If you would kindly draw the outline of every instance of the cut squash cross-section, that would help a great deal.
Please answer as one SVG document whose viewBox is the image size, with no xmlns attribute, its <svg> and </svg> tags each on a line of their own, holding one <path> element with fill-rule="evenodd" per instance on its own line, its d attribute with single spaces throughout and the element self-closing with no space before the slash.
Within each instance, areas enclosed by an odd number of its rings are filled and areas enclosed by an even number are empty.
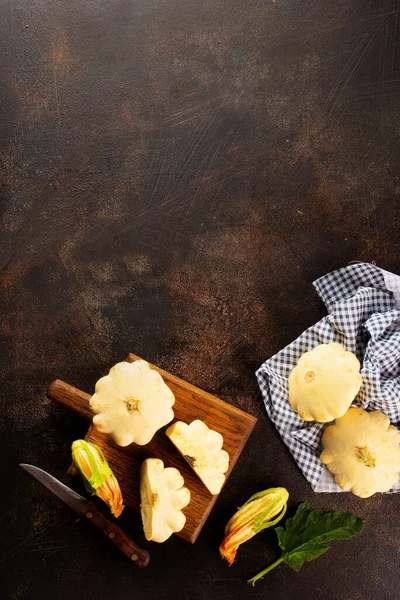
<svg viewBox="0 0 400 600">
<path fill-rule="evenodd" d="M 200 420 L 196 420 L 191 423 L 187 424 L 181 421 L 176 422 L 167 429 L 166 434 L 210 492 L 214 495 L 220 493 L 225 481 L 225 474 L 229 466 L 229 456 L 227 452 L 222 449 L 223 441 L 223 436 L 219 433 L 209 428 L 205 423 Z"/>
<path fill-rule="evenodd" d="M 184 485 L 184 479 L 176 468 L 169 467 L 165 468 L 162 460 L 157 458 L 149 458 L 144 461 L 141 468 L 140 484 L 141 514 L 145 536 L 147 540 L 161 543 L 167 540 L 172 534 L 182 530 L 186 521 L 186 517 L 181 510 L 190 503 L 190 492 Z"/>
</svg>

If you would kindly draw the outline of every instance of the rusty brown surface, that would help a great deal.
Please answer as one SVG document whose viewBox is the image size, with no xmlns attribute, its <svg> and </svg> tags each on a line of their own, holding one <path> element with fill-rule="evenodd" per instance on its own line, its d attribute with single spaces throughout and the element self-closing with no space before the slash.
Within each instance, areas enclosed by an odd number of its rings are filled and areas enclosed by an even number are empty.
<svg viewBox="0 0 400 600">
<path fill-rule="evenodd" d="M 393 600 L 399 598 L 400 496 L 378 496 L 362 501 L 348 495 L 313 494 L 265 414 L 254 377 L 256 367 L 324 314 L 311 285 L 312 280 L 353 260 L 372 261 L 389 270 L 400 272 L 399 143 L 400 104 L 399 9 L 398 1 L 194 0 L 52 0 L 0 2 L 1 96 L 0 176 L 2 225 L 1 266 L 2 406 L 1 410 L 2 474 L 7 483 L 0 496 L 0 575 L 6 599 L 137 598 L 247 598 L 357 600 Z M 61 477 L 69 463 L 69 444 L 86 430 L 84 422 L 47 404 L 45 389 L 57 377 L 90 392 L 96 379 L 130 350 L 259 417 L 259 423 L 195 547 L 176 539 L 152 548 L 152 566 L 139 573 L 93 532 L 16 467 L 20 461 L 35 463 Z M 244 581 L 274 558 L 273 533 L 258 536 L 241 549 L 235 566 L 227 569 L 216 554 L 226 520 L 251 493 L 272 485 L 288 486 L 293 506 L 303 499 L 320 509 L 344 508 L 366 517 L 367 527 L 359 539 L 335 544 L 328 553 L 296 574 L 282 567 L 252 590 Z M 138 515 L 126 515 L 124 523 L 139 543 L 144 543 Z"/>
</svg>

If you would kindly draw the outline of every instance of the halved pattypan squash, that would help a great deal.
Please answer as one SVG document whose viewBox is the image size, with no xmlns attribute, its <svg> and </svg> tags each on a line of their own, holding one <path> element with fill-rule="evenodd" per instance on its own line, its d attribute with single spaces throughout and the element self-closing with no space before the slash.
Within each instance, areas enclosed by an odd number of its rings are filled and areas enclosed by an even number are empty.
<svg viewBox="0 0 400 600">
<path fill-rule="evenodd" d="M 138 360 L 132 363 L 122 362 L 112 367 L 108 375 L 97 381 L 95 388 L 95 392 L 90 401 L 90 408 L 96 414 L 93 419 L 93 424 L 99 431 L 110 434 L 119 446 L 126 446 L 134 442 L 139 445 L 144 445 L 150 442 L 157 430 L 170 422 L 174 416 L 172 407 L 175 401 L 175 397 L 158 372 L 151 368 L 147 362 L 142 360 Z"/>
<path fill-rule="evenodd" d="M 210 492 L 214 495 L 220 492 L 225 481 L 225 473 L 228 469 L 229 463 L 229 454 L 224 450 L 222 450 L 223 440 L 223 436 L 219 433 L 210 429 L 202 420 L 195 420 L 189 424 L 179 421 L 170 426 L 165 433 L 170 439 Z"/>
<path fill-rule="evenodd" d="M 174 533 L 182 530 L 186 521 L 186 517 L 181 510 L 190 503 L 190 491 L 184 487 L 184 479 L 176 468 L 169 467 L 165 469 L 162 459 L 150 458 L 144 461 L 141 468 L 140 486 L 141 506 L 141 513 L 144 531 L 146 539 L 160 543 L 165 541 Z"/>
<path fill-rule="evenodd" d="M 336 483 L 344 490 L 350 490 L 356 495 L 362 498 L 367 498 L 375 493 L 387 491 L 398 481 L 400 469 L 400 435 L 395 426 L 391 425 L 388 417 L 379 411 L 368 412 L 360 408 L 352 407 L 340 418 L 336 420 L 335 424 L 327 427 L 322 437 L 322 442 L 324 449 L 320 457 L 322 461 L 335 476 Z"/>
<path fill-rule="evenodd" d="M 289 401 L 291 406 L 299 415 L 303 419 L 307 421 L 329 422 L 345 414 L 361 387 L 362 379 L 360 372 L 360 363 L 354 354 L 345 350 L 341 344 L 335 342 L 328 344 L 321 344 L 301 356 L 296 367 L 291 372 L 289 376 Z"/>
</svg>

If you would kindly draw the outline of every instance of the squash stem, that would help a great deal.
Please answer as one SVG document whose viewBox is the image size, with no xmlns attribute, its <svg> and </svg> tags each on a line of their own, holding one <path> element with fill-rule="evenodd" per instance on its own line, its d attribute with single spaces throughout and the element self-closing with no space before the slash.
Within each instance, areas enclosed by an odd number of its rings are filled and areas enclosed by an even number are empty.
<svg viewBox="0 0 400 600">
<path fill-rule="evenodd" d="M 283 561 L 283 557 L 280 557 L 279 559 L 272 564 L 267 567 L 262 571 L 256 575 L 252 578 L 248 580 L 248 583 L 251 583 L 254 588 L 255 582 L 259 579 L 260 579 L 269 572 L 276 567 Z"/>
</svg>

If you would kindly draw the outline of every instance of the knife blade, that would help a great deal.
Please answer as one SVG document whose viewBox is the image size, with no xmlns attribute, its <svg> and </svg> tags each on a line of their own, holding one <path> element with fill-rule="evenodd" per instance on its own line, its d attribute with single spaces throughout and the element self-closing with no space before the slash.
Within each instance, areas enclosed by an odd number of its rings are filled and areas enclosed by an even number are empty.
<svg viewBox="0 0 400 600">
<path fill-rule="evenodd" d="M 29 473 L 71 508 L 80 515 L 85 517 L 89 520 L 129 558 L 135 564 L 140 567 L 146 567 L 150 560 L 149 553 L 135 544 L 123 530 L 107 518 L 97 507 L 92 501 L 85 498 L 67 486 L 45 471 L 35 466 L 26 464 L 20 464 L 21 467 Z"/>
</svg>

